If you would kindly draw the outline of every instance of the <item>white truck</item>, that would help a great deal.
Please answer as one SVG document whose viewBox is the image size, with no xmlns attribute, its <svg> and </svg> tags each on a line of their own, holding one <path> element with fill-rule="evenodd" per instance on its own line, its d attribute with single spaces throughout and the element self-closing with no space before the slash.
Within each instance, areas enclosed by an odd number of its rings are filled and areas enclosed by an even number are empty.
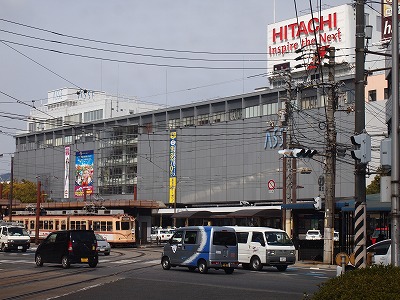
<svg viewBox="0 0 400 300">
<path fill-rule="evenodd" d="M 0 222 L 0 250 L 4 252 L 12 250 L 20 250 L 25 253 L 30 246 L 30 236 L 29 234 L 23 225 L 17 223 L 7 222 Z"/>
</svg>

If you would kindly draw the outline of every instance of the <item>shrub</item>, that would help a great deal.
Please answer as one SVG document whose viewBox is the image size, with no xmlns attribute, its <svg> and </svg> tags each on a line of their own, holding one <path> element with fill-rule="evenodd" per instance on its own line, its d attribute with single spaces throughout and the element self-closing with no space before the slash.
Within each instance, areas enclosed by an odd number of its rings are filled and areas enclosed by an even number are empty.
<svg viewBox="0 0 400 300">
<path fill-rule="evenodd" d="M 353 300 L 360 299 L 366 300 L 371 299 L 378 300 L 389 299 L 400 299 L 400 267 L 384 266 L 373 266 L 370 267 L 347 272 L 342 275 L 331 279 L 319 285 L 319 290 L 311 297 L 305 295 L 304 299 L 311 299 L 315 300 L 326 299 L 332 300 L 337 299 L 349 299 Z"/>
</svg>

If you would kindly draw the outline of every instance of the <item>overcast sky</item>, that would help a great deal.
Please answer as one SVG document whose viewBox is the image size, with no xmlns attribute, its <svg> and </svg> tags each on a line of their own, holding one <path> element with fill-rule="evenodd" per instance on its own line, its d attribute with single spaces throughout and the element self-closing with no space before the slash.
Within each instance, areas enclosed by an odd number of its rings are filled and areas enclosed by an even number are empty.
<svg viewBox="0 0 400 300">
<path fill-rule="evenodd" d="M 296 17 L 293 0 L 277 0 L 274 14 L 274 0 L 132 0 L 128 1 L 80 0 L 61 1 L 57 0 L 2 0 L 0 15 L 0 153 L 12 153 L 15 149 L 14 133 L 26 129 L 25 118 L 29 115 L 30 107 L 40 99 L 46 99 L 48 91 L 68 87 L 75 87 L 91 90 L 101 90 L 113 95 L 135 96 L 144 101 L 172 106 L 220 97 L 236 95 L 267 85 L 266 69 L 267 25 L 274 22 L 274 16 L 277 22 Z M 309 0 L 296 0 L 299 16 L 310 12 Z M 10 171 L 9 155 L 5 155 L 0 161 L 0 174 Z M 323 8 L 351 2 L 340 0 L 330 1 L 322 0 Z M 317 5 L 320 1 L 312 0 L 313 9 L 317 11 Z M 86 41 L 89 39 L 103 43 Z"/>
</svg>

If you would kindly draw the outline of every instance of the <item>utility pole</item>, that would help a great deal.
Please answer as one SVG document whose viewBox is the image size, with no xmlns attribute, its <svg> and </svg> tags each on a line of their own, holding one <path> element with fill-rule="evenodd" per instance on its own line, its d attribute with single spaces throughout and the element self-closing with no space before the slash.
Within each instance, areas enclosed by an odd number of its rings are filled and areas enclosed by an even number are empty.
<svg viewBox="0 0 400 300">
<path fill-rule="evenodd" d="M 40 211 L 41 193 L 41 182 L 39 179 L 37 182 L 37 197 L 36 208 L 36 212 L 35 231 L 35 244 L 38 245 L 39 243 L 39 229 Z"/>
<path fill-rule="evenodd" d="M 333 260 L 333 234 L 334 230 L 335 188 L 336 162 L 336 136 L 335 117 L 334 115 L 336 107 L 336 95 L 335 88 L 336 90 L 335 77 L 335 47 L 329 47 L 329 88 L 328 101 L 326 111 L 327 134 L 326 139 L 326 152 L 325 175 L 326 180 L 325 197 L 325 207 L 324 230 L 324 251 L 323 262 L 327 264 L 332 264 Z"/>
<path fill-rule="evenodd" d="M 361 134 L 365 128 L 365 21 L 364 10 L 365 0 L 356 0 L 356 37 L 355 86 L 355 134 Z M 366 164 L 356 160 L 355 167 L 355 220 L 354 224 L 355 232 L 355 237 L 354 241 L 355 249 L 355 266 L 363 268 L 366 266 L 366 177 Z"/>
<path fill-rule="evenodd" d="M 400 243 L 400 214 L 399 191 L 400 177 L 399 173 L 400 171 L 399 158 L 398 156 L 400 147 L 399 142 L 399 62 L 399 53 L 398 20 L 398 0 L 393 0 L 392 3 L 392 127 L 391 125 L 392 131 L 392 169 L 391 173 L 392 179 L 392 203 L 391 214 L 392 218 L 391 231 L 391 246 L 392 252 L 391 261 L 392 265 L 397 267 L 400 266 L 400 249 L 399 251 Z"/>
<path fill-rule="evenodd" d="M 14 172 L 14 158 L 15 157 L 11 156 L 11 166 L 10 185 L 9 202 L 9 220 L 11 223 L 12 219 L 12 210 L 13 194 L 13 190 Z"/>
<path fill-rule="evenodd" d="M 284 142 L 284 149 L 289 149 L 292 145 L 292 136 L 293 138 L 292 129 L 292 105 L 291 101 L 292 87 L 292 80 L 291 76 L 290 69 L 288 69 L 286 75 L 286 99 L 285 103 L 286 121 L 287 128 L 285 137 Z M 292 203 L 293 199 L 293 189 L 295 188 L 293 185 L 293 164 L 291 160 L 293 160 L 296 158 L 284 158 L 285 194 L 285 203 Z M 284 229 L 289 236 L 292 236 L 291 211 L 287 209 L 285 211 L 285 219 L 283 220 L 285 223 Z"/>
</svg>

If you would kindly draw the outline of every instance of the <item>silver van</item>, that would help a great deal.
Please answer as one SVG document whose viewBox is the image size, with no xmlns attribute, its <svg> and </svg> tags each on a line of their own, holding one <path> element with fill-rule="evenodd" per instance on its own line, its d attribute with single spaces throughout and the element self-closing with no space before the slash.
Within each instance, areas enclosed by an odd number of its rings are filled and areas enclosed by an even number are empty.
<svg viewBox="0 0 400 300">
<path fill-rule="evenodd" d="M 295 264 L 296 258 L 296 251 L 293 243 L 284 230 L 266 227 L 231 226 L 236 231 L 238 242 L 238 255 L 239 261 L 244 269 L 251 269 L 257 271 L 261 270 L 265 266 L 271 266 L 276 267 L 278 271 L 285 271 L 289 265 Z"/>
<path fill-rule="evenodd" d="M 214 226 L 192 226 L 176 229 L 174 234 L 164 247 L 161 259 L 161 265 L 164 270 L 168 270 L 172 267 L 180 266 L 187 267 L 191 272 L 198 268 L 200 273 L 207 273 L 209 268 L 219 269 L 223 269 L 226 274 L 232 274 L 238 265 L 238 249 L 235 231 L 231 228 Z"/>
</svg>

